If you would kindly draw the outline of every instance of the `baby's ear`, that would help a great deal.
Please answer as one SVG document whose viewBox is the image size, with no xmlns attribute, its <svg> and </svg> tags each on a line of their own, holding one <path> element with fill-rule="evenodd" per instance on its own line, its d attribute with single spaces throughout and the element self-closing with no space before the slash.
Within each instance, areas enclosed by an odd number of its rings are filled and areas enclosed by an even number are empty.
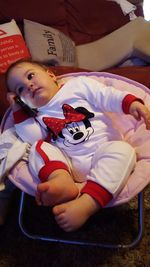
<svg viewBox="0 0 150 267">
<path fill-rule="evenodd" d="M 49 70 L 47 70 L 47 74 L 48 73 L 50 77 L 54 79 L 55 82 L 57 79 L 53 72 L 52 72 Z"/>
</svg>

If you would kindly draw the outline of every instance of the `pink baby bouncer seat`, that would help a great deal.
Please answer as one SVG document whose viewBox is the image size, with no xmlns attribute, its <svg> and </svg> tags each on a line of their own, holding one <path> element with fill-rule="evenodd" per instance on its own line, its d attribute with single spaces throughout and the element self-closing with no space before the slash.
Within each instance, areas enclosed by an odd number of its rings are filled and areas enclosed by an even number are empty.
<svg viewBox="0 0 150 267">
<path fill-rule="evenodd" d="M 36 184 L 28 169 L 28 165 L 24 161 L 20 161 L 10 172 L 8 176 L 11 181 L 22 191 L 21 196 L 19 212 L 19 225 L 24 234 L 30 238 L 43 240 L 53 242 L 57 242 L 71 244 L 88 245 L 109 248 L 128 248 L 133 247 L 139 243 L 143 235 L 144 221 L 144 207 L 143 200 L 144 196 L 143 194 L 144 188 L 150 183 L 150 131 L 146 130 L 143 120 L 137 121 L 130 115 L 123 115 L 111 113 L 112 114 L 108 114 L 111 118 L 115 126 L 123 135 L 126 141 L 132 145 L 135 149 L 137 154 L 137 162 L 133 173 L 130 175 L 126 185 L 116 198 L 112 200 L 108 207 L 113 207 L 127 203 L 136 196 L 138 196 L 138 204 L 137 208 L 138 212 L 138 232 L 134 240 L 127 244 L 122 243 L 112 244 L 111 242 L 107 243 L 102 243 L 98 241 L 83 241 L 72 239 L 64 238 L 45 236 L 41 234 L 34 234 L 26 229 L 24 226 L 24 208 L 26 200 L 26 194 L 33 196 L 36 189 Z M 124 77 L 117 75 L 104 72 L 81 72 L 77 73 L 72 73 L 59 76 L 58 78 L 65 82 L 70 79 L 82 75 L 90 77 L 110 86 L 110 85 L 120 90 L 126 90 L 143 99 L 145 104 L 146 104 L 150 110 L 150 92 L 148 88 L 139 83 Z M 13 125 L 12 113 L 9 108 L 2 121 L 1 129 L 5 130 Z"/>
</svg>

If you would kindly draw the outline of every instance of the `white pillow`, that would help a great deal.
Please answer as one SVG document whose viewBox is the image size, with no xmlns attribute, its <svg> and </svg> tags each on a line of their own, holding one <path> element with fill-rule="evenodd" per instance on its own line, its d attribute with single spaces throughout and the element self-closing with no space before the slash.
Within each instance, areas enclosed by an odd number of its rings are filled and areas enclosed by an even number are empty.
<svg viewBox="0 0 150 267">
<path fill-rule="evenodd" d="M 0 25 L 0 73 L 2 73 L 6 71 L 10 64 L 11 64 L 17 60 L 18 60 L 22 58 L 29 58 L 30 56 L 29 52 L 26 46 L 22 35 L 19 28 L 16 23 L 14 19 L 7 23 L 5 23 Z"/>
<path fill-rule="evenodd" d="M 75 57 L 75 45 L 73 41 L 67 36 L 63 33 L 51 27 L 40 24 L 39 23 L 24 19 L 24 33 L 25 39 L 33 60 L 34 60 L 50 65 L 57 66 L 55 65 L 68 66 L 75 66 L 76 62 Z"/>
</svg>

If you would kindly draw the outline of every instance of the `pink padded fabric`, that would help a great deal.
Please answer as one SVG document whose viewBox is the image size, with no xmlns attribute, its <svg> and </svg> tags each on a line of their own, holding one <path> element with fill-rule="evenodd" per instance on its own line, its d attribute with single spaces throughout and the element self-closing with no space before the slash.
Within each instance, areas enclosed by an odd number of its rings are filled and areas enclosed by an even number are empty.
<svg viewBox="0 0 150 267">
<path fill-rule="evenodd" d="M 130 143 L 136 149 L 137 155 L 137 161 L 136 166 L 134 172 L 130 176 L 126 185 L 115 200 L 114 198 L 109 205 L 110 206 L 120 205 L 129 201 L 134 197 L 148 185 L 150 181 L 150 131 L 146 130 L 144 123 L 142 121 L 136 121 L 132 116 L 128 115 L 109 114 L 111 117 L 115 126 L 121 131 L 124 136 L 126 141 Z M 93 78 L 108 85 L 112 85 L 120 90 L 127 90 L 130 92 L 135 94 L 144 100 L 145 104 L 150 108 L 150 92 L 148 88 L 143 85 L 139 83 L 121 76 L 113 74 L 102 72 L 84 72 L 80 73 L 75 73 L 67 74 L 59 76 L 64 82 L 72 78 L 77 76 L 82 75 L 88 76 Z M 18 187 L 29 194 L 34 195 L 36 188 L 37 179 L 31 176 L 29 172 L 27 164 L 22 161 L 10 172 L 9 176 L 10 180 Z M 4 125 L 5 129 L 12 126 L 12 122 L 11 110 L 8 110 L 2 122 L 2 128 Z"/>
</svg>

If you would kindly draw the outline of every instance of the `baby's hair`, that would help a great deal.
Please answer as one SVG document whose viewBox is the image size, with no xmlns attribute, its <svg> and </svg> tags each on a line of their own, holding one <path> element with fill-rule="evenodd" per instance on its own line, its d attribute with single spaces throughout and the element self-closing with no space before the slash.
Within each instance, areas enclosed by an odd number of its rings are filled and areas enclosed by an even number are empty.
<svg viewBox="0 0 150 267">
<path fill-rule="evenodd" d="M 5 83 L 8 91 L 9 91 L 8 80 L 9 75 L 12 70 L 17 66 L 20 64 L 25 63 L 30 63 L 34 65 L 36 65 L 40 67 L 46 71 L 49 69 L 45 66 L 47 65 L 44 65 L 41 63 L 37 61 L 33 61 L 32 59 L 20 59 L 16 61 L 9 66 L 5 74 Z"/>
</svg>

